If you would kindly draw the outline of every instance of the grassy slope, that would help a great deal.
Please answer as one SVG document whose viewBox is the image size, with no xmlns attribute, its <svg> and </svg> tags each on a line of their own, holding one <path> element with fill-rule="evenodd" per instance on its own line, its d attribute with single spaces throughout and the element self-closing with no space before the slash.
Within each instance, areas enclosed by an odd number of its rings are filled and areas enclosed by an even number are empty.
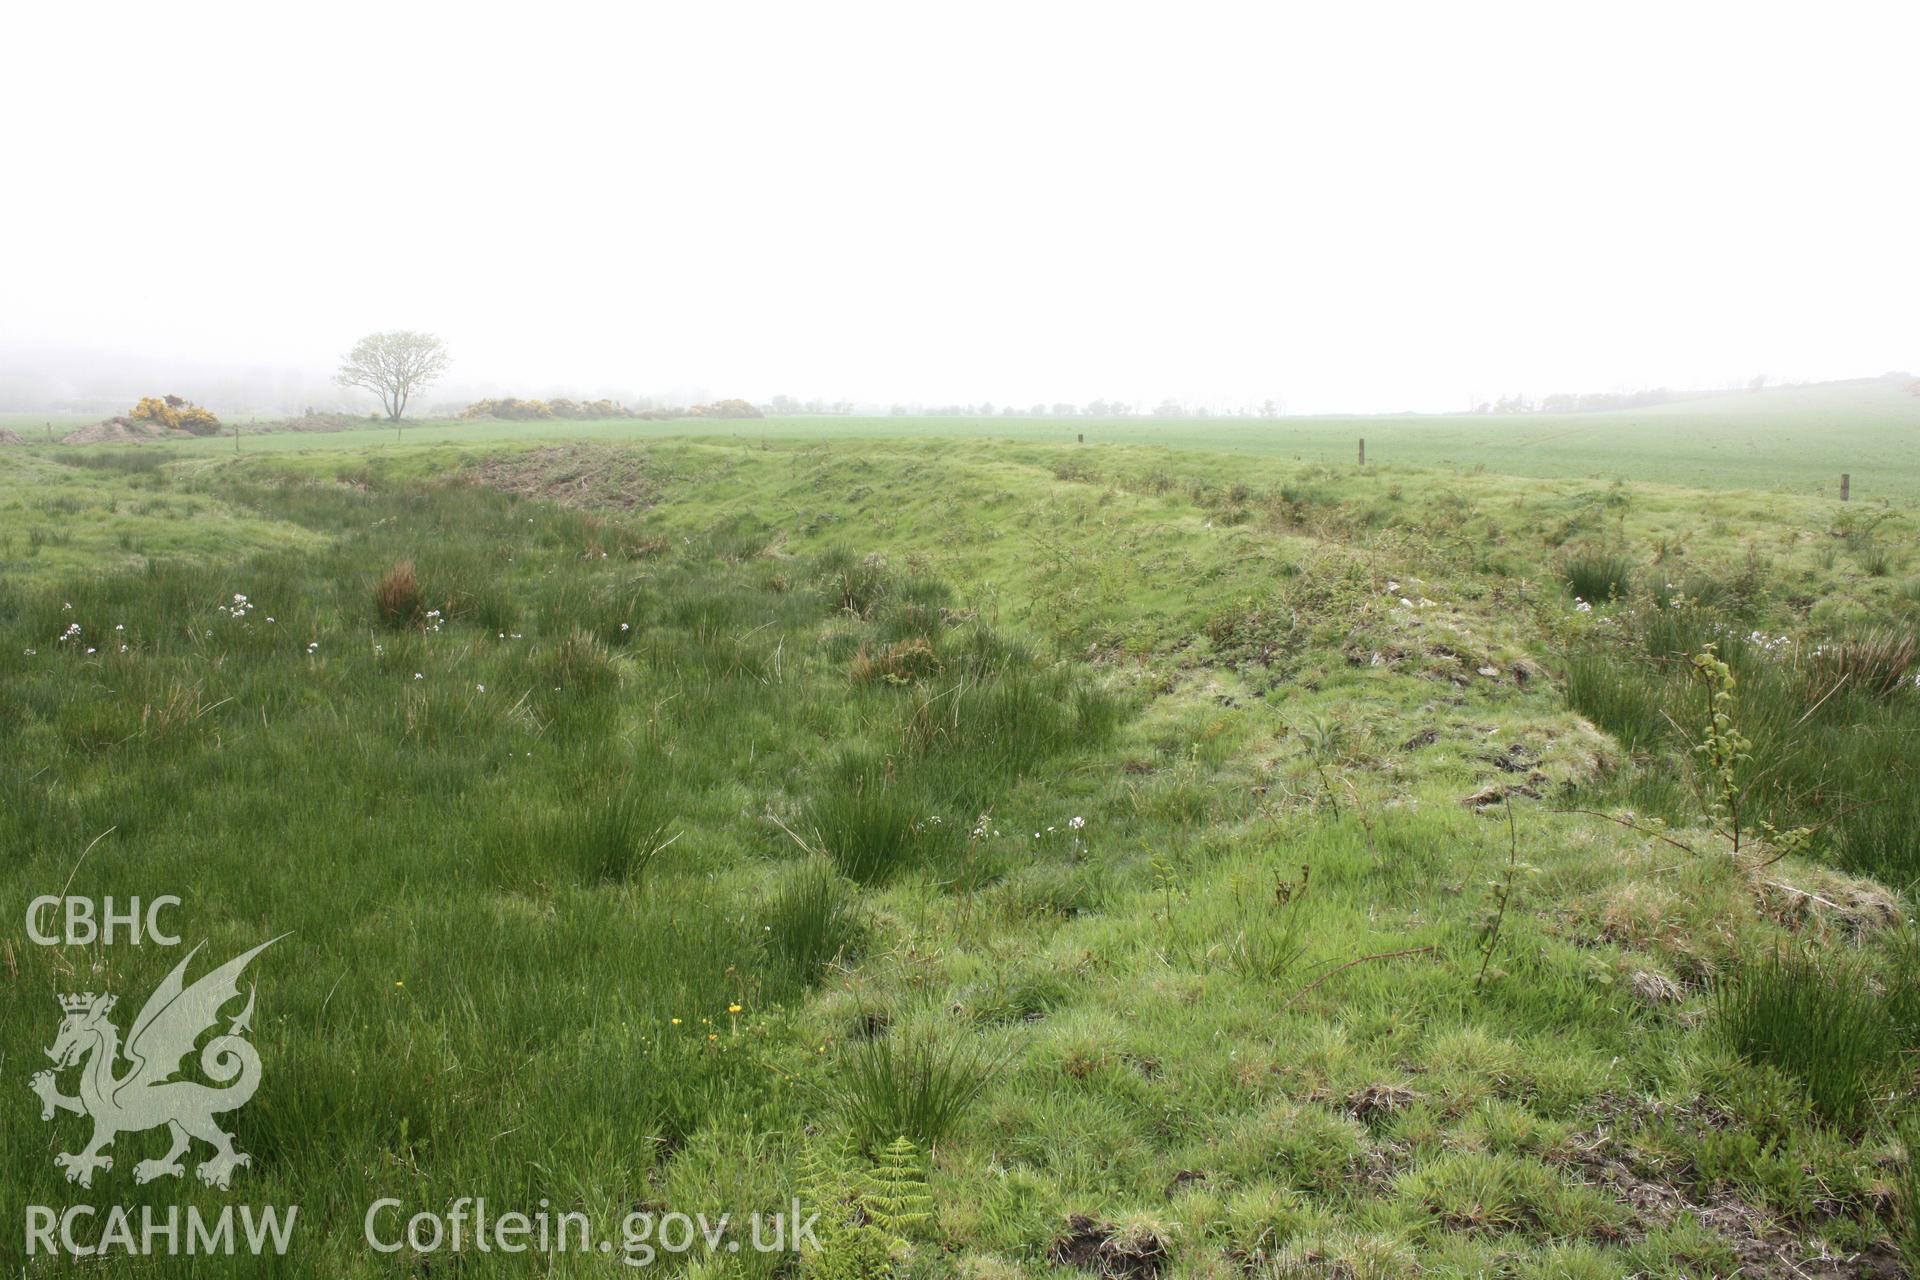
<svg viewBox="0 0 1920 1280">
<path fill-rule="evenodd" d="M 77 458 L 73 451 L 13 449 L 0 454 L 0 554 L 9 580 L 71 580 L 103 571 L 139 567 L 150 557 L 235 558 L 274 548 L 312 548 L 323 541 L 310 531 L 256 512 L 246 511 L 183 478 L 193 470 L 191 464 L 166 477 L 159 468 L 171 458 L 155 449 L 129 456 L 133 471 L 62 465 Z"/>
<path fill-rule="evenodd" d="M 1764 880 L 1853 904 L 1864 889 L 1798 860 L 1755 879 L 1616 827 L 1516 803 L 1514 899 L 1481 988 L 1483 928 L 1508 865 L 1508 828 L 1457 803 L 1485 785 L 1589 783 L 1618 753 L 1571 714 L 1532 654 L 1568 604 L 1545 580 L 1556 549 L 1601 536 L 1731 575 L 1757 546 L 1784 583 L 1768 625 L 1899 606 L 1889 582 L 1825 552 L 1835 510 L 1812 499 L 1314 467 L 1165 450 L 875 442 L 661 444 L 639 458 L 560 450 L 491 464 L 489 482 L 554 493 L 582 510 L 441 490 L 437 477 L 484 462 L 475 448 L 352 449 L 352 437 L 303 438 L 310 451 L 129 474 L 46 466 L 13 491 L 3 680 L 13 733 L 6 910 L 65 875 L 81 845 L 117 822 L 75 883 L 86 892 L 157 892 L 188 882 L 193 923 L 233 950 L 266 930 L 299 929 L 262 996 L 272 1089 L 241 1118 L 242 1145 L 262 1155 L 249 1198 L 307 1205 L 313 1250 L 332 1274 L 382 1274 L 355 1245 L 358 1208 L 374 1195 L 553 1194 L 606 1215 L 637 1199 L 683 1206 L 777 1202 L 805 1119 L 839 1123 L 800 1082 L 840 1079 L 868 1014 L 955 1040 L 979 1033 L 1013 1061 L 940 1151 L 928 1274 L 1037 1274 L 1066 1213 L 1081 1210 L 1170 1240 L 1180 1275 L 1236 1274 L 1247 1257 L 1366 1274 L 1697 1275 L 1731 1268 L 1731 1245 L 1698 1222 L 1630 1211 L 1594 1181 L 1593 1141 L 1704 1206 L 1740 1199 L 1777 1218 L 1776 1240 L 1870 1241 L 1883 1125 L 1861 1140 L 1816 1122 L 1793 1081 L 1747 1064 L 1697 1029 L 1702 979 L 1783 930 L 1834 941 L 1858 923 Z M 851 684 L 854 659 L 899 639 L 898 614 L 848 617 L 820 557 L 836 547 L 885 556 L 884 583 L 947 582 L 950 609 L 1070 655 L 1131 709 L 1118 729 L 1057 743 L 1020 778 L 993 774 L 996 740 L 925 759 L 911 746 L 921 689 Z M 808 832 L 809 806 L 846 791 L 847 751 L 895 763 L 928 817 L 903 869 L 858 892 L 874 933 L 855 964 L 814 988 L 779 969 L 755 941 L 767 895 L 804 861 L 765 814 Z M 86 532 L 111 503 L 215 514 L 248 550 L 179 518 L 133 535 L 183 566 L 154 578 L 82 575 L 23 530 L 58 513 Z M 605 871 L 601 839 L 568 817 L 635 781 L 684 838 L 638 881 Z M 46 1039 L 45 996 L 88 958 L 28 948 L 8 971 L 7 1045 Z M 440 630 L 383 632 L 371 610 L 373 577 L 409 556 L 454 616 Z M 32 1197 L 59 1202 L 51 1142 L 23 1092 L 5 1097 L 2 1161 Z M 132 622 L 133 653 L 86 659 L 52 644 L 70 604 L 89 629 Z M 90 984 L 141 989 L 165 958 L 111 954 Z M 951 666 L 975 621 L 939 625 L 931 637 Z M 1680 1005 L 1643 1003 L 1646 973 L 1682 982 Z M 1330 973 L 1348 959 L 1421 946 L 1433 951 Z M 238 590 L 258 606 L 245 620 L 214 610 Z M 1307 866 L 1311 887 L 1286 906 L 1274 894 Z M 956 838 L 988 806 L 990 838 Z M 1751 1148 L 1715 1136 L 1726 1115 Z"/>
</svg>

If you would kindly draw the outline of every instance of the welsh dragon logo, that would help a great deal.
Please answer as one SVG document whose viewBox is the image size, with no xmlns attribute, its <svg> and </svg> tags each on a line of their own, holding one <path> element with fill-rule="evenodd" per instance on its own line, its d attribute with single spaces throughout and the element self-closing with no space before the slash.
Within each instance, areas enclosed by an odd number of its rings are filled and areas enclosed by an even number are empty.
<svg viewBox="0 0 1920 1280">
<path fill-rule="evenodd" d="M 51 1120 L 60 1110 L 90 1117 L 95 1125 L 91 1140 L 82 1151 L 54 1156 L 69 1181 L 89 1188 L 96 1169 L 112 1170 L 114 1160 L 101 1152 L 119 1135 L 167 1126 L 172 1146 L 162 1158 L 139 1161 L 134 1170 L 136 1183 L 185 1174 L 180 1159 L 195 1138 L 215 1148 L 197 1167 L 196 1176 L 207 1185 L 227 1189 L 234 1169 L 251 1163 L 214 1118 L 238 1109 L 252 1098 L 260 1082 L 261 1064 L 256 1050 L 243 1036 L 250 1028 L 255 996 L 250 985 L 244 1009 L 229 1019 L 227 1032 L 210 1040 L 199 1053 L 200 1070 L 222 1088 L 175 1077 L 202 1034 L 218 1025 L 221 1009 L 239 996 L 238 979 L 249 962 L 276 939 L 271 939 L 186 985 L 185 970 L 204 944 L 198 945 L 160 983 L 135 1018 L 122 1048 L 119 1030 L 109 1019 L 117 997 L 91 993 L 59 997 L 64 1016 L 55 1042 L 46 1052 L 56 1066 L 33 1075 L 29 1085 L 43 1102 L 42 1120 Z M 77 1097 L 60 1094 L 55 1074 L 80 1065 Z M 129 1066 L 117 1074 L 122 1056 Z"/>
</svg>

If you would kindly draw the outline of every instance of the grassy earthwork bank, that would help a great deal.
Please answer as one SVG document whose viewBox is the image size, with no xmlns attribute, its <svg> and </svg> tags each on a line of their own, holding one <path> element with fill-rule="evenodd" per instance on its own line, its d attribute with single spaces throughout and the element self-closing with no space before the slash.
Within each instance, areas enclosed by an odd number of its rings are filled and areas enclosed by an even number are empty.
<svg viewBox="0 0 1920 1280">
<path fill-rule="evenodd" d="M 789 420 L 643 439 L 674 424 L 428 425 L 379 439 L 357 432 L 106 448 L 0 450 L 0 909 L 2 1215 L 88 1198 L 52 1162 L 85 1139 L 79 1116 L 45 1123 L 29 1089 L 71 990 L 119 994 L 121 1027 L 180 955 L 163 947 L 32 946 L 18 927 L 35 895 L 182 897 L 174 919 L 218 961 L 284 933 L 252 966 L 262 1089 L 229 1123 L 252 1160 L 227 1191 L 129 1175 L 164 1139 L 124 1134 L 91 1198 L 127 1205 L 300 1204 L 296 1246 L 284 1260 L 96 1259 L 94 1275 L 610 1275 L 607 1256 L 377 1253 L 361 1237 L 368 1204 L 577 1209 L 614 1237 L 629 1212 L 774 1210 L 799 1195 L 827 1208 L 820 1254 L 660 1257 L 656 1266 L 707 1275 L 1236 1277 L 1897 1275 L 1920 1251 L 1911 1113 L 1920 1025 L 1920 935 L 1907 920 L 1920 869 L 1917 475 L 1840 505 L 1760 422 L 1747 463 L 1671 462 L 1624 441 L 1534 467 L 1391 451 L 1402 425 L 1369 422 L 1369 468 L 1330 434 L 1241 449 L 1230 439 L 1011 439 L 1013 428 Z M 1901 456 L 1884 423 L 1862 422 L 1841 451 Z"/>
</svg>

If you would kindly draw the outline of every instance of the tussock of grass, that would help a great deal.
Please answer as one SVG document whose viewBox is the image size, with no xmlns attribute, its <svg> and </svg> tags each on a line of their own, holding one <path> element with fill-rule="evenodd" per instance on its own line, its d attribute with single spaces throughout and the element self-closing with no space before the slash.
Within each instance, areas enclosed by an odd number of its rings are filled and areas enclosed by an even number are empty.
<svg viewBox="0 0 1920 1280">
<path fill-rule="evenodd" d="M 618 677 L 608 645 L 586 630 L 574 629 L 548 652 L 542 665 L 541 678 L 552 692 L 582 696 L 604 692 L 617 682 Z"/>
<path fill-rule="evenodd" d="M 1856 556 L 1861 569 L 1867 576 L 1874 578 L 1883 578 L 1889 576 L 1894 570 L 1898 562 L 1893 552 L 1886 546 L 1877 542 L 1869 542 L 1856 549 Z"/>
<path fill-rule="evenodd" d="M 1438 1222 L 1452 1230 L 1476 1233 L 1516 1232 L 1578 1238 L 1609 1238 L 1617 1234 L 1626 1216 L 1624 1210 L 1590 1188 L 1566 1183 L 1541 1161 L 1501 1153 L 1460 1152 L 1442 1155 L 1399 1182 L 1400 1196 L 1430 1213 Z"/>
<path fill-rule="evenodd" d="M 850 678 L 856 683 L 908 684 L 940 674 L 943 668 L 937 652 L 924 638 L 914 637 L 889 644 L 875 653 L 863 647 L 856 655 L 849 667 Z"/>
<path fill-rule="evenodd" d="M 946 626 L 946 612 L 952 600 L 951 590 L 946 584 L 933 579 L 911 577 L 894 583 L 877 620 L 880 636 L 891 643 L 915 639 L 934 641 L 941 636 Z"/>
<path fill-rule="evenodd" d="M 1068 671 L 1007 668 L 995 676 L 945 681 L 916 698 L 904 729 L 905 745 L 918 756 L 961 762 L 960 767 L 971 776 L 970 796 L 994 782 L 1003 783 L 1068 750 L 1107 741 L 1123 714 L 1123 705 L 1106 691 Z"/>
<path fill-rule="evenodd" d="M 835 548 L 816 557 L 811 567 L 811 577 L 819 585 L 835 608 L 857 617 L 865 618 L 878 606 L 890 589 L 890 578 L 884 562 L 879 556 L 871 554 L 863 556 L 844 548 Z"/>
<path fill-rule="evenodd" d="M 403 560 L 385 572 L 374 586 L 374 601 L 378 617 L 385 626 L 396 628 L 416 625 L 427 611 L 412 560 Z"/>
</svg>

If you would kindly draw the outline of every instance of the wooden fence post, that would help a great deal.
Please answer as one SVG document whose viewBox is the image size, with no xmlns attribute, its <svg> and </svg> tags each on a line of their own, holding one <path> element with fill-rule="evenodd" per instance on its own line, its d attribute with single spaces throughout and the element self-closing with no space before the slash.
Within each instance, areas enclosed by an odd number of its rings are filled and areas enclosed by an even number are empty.
<svg viewBox="0 0 1920 1280">
<path fill-rule="evenodd" d="M 1366 454 L 1364 438 L 1360 438 L 1358 442 L 1358 464 L 1364 467 L 1366 463 Z"/>
<path fill-rule="evenodd" d="M 1846 502 L 1850 500 L 1850 473 L 1843 473 L 1840 482 L 1840 501 Z"/>
<path fill-rule="evenodd" d="M 1084 433 L 1077 433 L 1077 443 L 1084 444 Z"/>
</svg>

